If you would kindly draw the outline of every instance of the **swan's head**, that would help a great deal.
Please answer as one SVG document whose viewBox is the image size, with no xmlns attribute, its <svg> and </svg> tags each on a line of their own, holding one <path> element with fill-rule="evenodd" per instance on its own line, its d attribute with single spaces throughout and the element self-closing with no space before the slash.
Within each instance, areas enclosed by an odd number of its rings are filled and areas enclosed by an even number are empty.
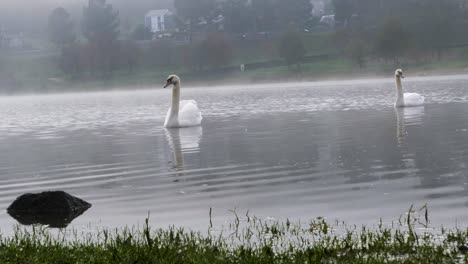
<svg viewBox="0 0 468 264">
<path fill-rule="evenodd" d="M 395 76 L 400 78 L 404 78 L 402 69 L 397 69 L 395 72 Z"/>
<path fill-rule="evenodd" d="M 175 85 L 179 83 L 180 83 L 180 78 L 178 76 L 173 74 L 174 75 L 169 75 L 167 79 L 166 84 L 164 87 L 165 88 L 171 85 Z"/>
</svg>

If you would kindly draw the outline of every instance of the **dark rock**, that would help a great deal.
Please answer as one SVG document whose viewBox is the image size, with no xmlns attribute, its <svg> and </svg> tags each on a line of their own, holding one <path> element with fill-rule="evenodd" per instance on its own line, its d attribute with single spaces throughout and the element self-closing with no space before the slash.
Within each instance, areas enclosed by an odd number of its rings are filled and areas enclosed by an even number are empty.
<svg viewBox="0 0 468 264">
<path fill-rule="evenodd" d="M 459 245 L 458 248 L 462 253 L 467 253 L 468 251 L 468 247 L 464 245 Z"/>
<path fill-rule="evenodd" d="M 91 207 L 91 204 L 83 200 L 62 191 L 51 191 L 34 194 L 29 193 L 20 196 L 7 208 L 7 212 L 20 223 L 26 225 L 39 224 L 62 228 L 67 226 L 73 220 Z"/>
</svg>

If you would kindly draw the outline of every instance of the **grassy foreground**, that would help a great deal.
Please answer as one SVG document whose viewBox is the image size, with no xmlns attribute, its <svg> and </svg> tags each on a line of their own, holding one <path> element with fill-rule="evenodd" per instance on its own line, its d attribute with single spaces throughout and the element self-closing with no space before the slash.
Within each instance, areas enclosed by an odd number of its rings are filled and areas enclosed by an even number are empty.
<svg viewBox="0 0 468 264">
<path fill-rule="evenodd" d="M 468 249 L 465 245 L 468 241 L 468 230 L 433 230 L 428 228 L 427 210 L 423 221 L 418 217 L 414 217 L 414 212 L 410 209 L 409 215 L 390 226 L 379 225 L 373 228 L 350 226 L 335 221 L 332 225 L 322 218 L 318 218 L 307 224 L 264 220 L 249 216 L 237 217 L 234 222 L 221 230 L 213 230 L 211 226 L 206 234 L 197 233 L 174 228 L 151 230 L 148 221 L 141 229 L 103 230 L 96 233 L 58 232 L 51 232 L 43 228 L 35 228 L 29 229 L 17 228 L 13 237 L 0 237 L 0 263 L 461 263 L 466 263 Z"/>
</svg>

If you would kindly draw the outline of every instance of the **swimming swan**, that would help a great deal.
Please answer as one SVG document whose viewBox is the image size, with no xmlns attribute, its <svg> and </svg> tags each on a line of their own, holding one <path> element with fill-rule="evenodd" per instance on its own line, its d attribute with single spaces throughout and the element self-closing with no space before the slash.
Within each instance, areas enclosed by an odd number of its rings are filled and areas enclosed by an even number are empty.
<svg viewBox="0 0 468 264">
<path fill-rule="evenodd" d="M 402 69 L 397 69 L 395 72 L 396 83 L 397 97 L 395 104 L 395 107 L 402 107 L 419 106 L 424 104 L 425 97 L 424 99 L 424 97 L 417 93 L 403 93 L 402 82 L 401 84 L 401 79 L 404 78 Z"/>
<path fill-rule="evenodd" d="M 166 85 L 163 87 L 165 88 L 173 84 L 172 93 L 172 103 L 170 109 L 168 110 L 164 124 L 164 127 L 168 128 L 185 127 L 197 126 L 201 125 L 202 115 L 198 108 L 197 104 L 195 100 L 186 100 L 180 101 L 180 78 L 176 75 L 170 75 L 167 79 Z"/>
</svg>

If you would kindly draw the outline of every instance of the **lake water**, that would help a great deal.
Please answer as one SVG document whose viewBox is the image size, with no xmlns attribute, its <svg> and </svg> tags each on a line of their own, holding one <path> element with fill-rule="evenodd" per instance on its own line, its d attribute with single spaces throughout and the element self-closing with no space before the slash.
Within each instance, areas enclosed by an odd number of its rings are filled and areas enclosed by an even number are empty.
<svg viewBox="0 0 468 264">
<path fill-rule="evenodd" d="M 71 227 L 80 228 L 91 226 L 121 227 L 141 224 L 150 210 L 152 223 L 160 228 L 173 225 L 205 230 L 209 223 L 208 212 L 212 207 L 215 224 L 221 224 L 233 218 L 231 210 L 265 218 L 308 220 L 319 216 L 346 221 L 351 224 L 377 224 L 380 218 L 387 222 L 402 215 L 413 204 L 418 207 L 428 204 L 433 223 L 450 226 L 463 225 L 468 219 L 468 76 L 405 78 L 405 91 L 418 92 L 427 97 L 426 106 L 396 110 L 392 107 L 395 92 L 392 79 L 376 80 L 196 88 L 182 88 L 182 99 L 196 99 L 205 117 L 201 127 L 166 130 L 162 126 L 170 101 L 170 90 L 158 88 L 140 91 L 9 97 L 0 98 L 0 206 L 3 210 L 18 196 L 24 193 L 51 190 L 63 190 L 91 202 L 94 206 L 73 222 Z M 0 217 L 0 229 L 10 230 L 16 221 L 2 210 Z"/>
</svg>

